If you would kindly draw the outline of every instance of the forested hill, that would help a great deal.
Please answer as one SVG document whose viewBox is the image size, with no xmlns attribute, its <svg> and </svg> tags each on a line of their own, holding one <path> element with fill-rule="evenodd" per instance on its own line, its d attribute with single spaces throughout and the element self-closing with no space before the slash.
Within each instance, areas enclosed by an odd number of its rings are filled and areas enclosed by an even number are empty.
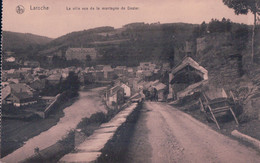
<svg viewBox="0 0 260 163">
<path fill-rule="evenodd" d="M 223 18 L 221 21 L 214 19 L 207 25 L 204 21 L 201 25 L 182 23 L 171 23 L 165 24 L 155 23 L 149 24 L 141 22 L 128 24 L 125 25 L 121 28 L 117 28 L 107 26 L 69 33 L 54 40 L 46 39 L 46 41 L 33 41 L 29 39 L 21 40 L 18 36 L 14 39 L 12 35 L 7 32 L 4 32 L 6 45 L 4 45 L 4 49 L 12 48 L 13 51 L 18 52 L 17 56 L 25 60 L 37 60 L 41 62 L 41 66 L 45 64 L 47 56 L 54 56 L 56 62 L 50 65 L 61 66 L 69 66 L 68 63 L 64 57 L 66 50 L 70 47 L 96 48 L 98 55 L 98 60 L 93 64 L 111 64 L 115 66 L 119 65 L 134 66 L 138 65 L 141 61 L 151 61 L 155 62 L 169 61 L 173 63 L 178 63 L 185 55 L 185 46 L 186 41 L 190 41 L 194 44 L 193 49 L 196 54 L 196 39 L 202 37 L 216 33 L 230 33 L 232 38 L 240 37 L 236 34 L 247 35 L 248 26 L 234 23 L 227 19 Z M 74 65 L 78 65 L 75 61 Z M 21 47 L 24 49 L 17 49 Z M 8 33 L 10 36 L 7 37 Z"/>
<path fill-rule="evenodd" d="M 101 57 L 98 61 L 102 64 L 114 64 L 129 65 L 129 66 L 138 64 L 140 61 L 151 60 L 167 60 L 174 55 L 174 49 L 172 48 L 183 49 L 184 47 L 185 41 L 191 37 L 193 30 L 197 25 L 182 23 L 161 24 L 159 23 L 148 24 L 142 23 L 132 23 L 125 25 L 121 28 L 116 29 L 112 27 L 102 27 L 81 31 L 69 33 L 54 40 L 45 45 L 39 53 L 38 55 L 54 55 L 58 51 L 62 51 L 63 55 L 68 47 L 92 47 L 96 48 L 98 52 Z"/>
<path fill-rule="evenodd" d="M 36 35 L 28 33 L 20 33 L 7 31 L 3 31 L 2 35 L 3 37 L 3 51 L 11 51 L 19 53 L 24 51 L 28 51 L 34 47 L 34 46 L 38 46 L 46 44 L 53 40 L 54 39 L 43 36 Z"/>
</svg>

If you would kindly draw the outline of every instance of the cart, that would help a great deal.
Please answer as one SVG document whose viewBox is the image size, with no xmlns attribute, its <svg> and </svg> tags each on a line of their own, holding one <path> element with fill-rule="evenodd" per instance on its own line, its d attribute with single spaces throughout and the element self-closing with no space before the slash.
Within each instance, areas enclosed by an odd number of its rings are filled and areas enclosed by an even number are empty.
<svg viewBox="0 0 260 163">
<path fill-rule="evenodd" d="M 221 95 L 217 97 L 212 96 L 210 97 L 210 91 L 204 91 L 199 99 L 200 107 L 201 111 L 203 112 L 209 122 L 211 120 L 216 123 L 216 124 L 219 130 L 220 128 L 219 123 L 217 119 L 217 118 L 231 113 L 237 125 L 239 125 L 239 123 L 235 114 L 232 108 L 232 107 L 236 105 L 236 101 L 237 101 L 234 97 L 234 96 L 231 90 L 229 93 L 229 98 L 225 90 L 223 88 L 219 90 L 222 92 L 217 95 Z M 211 92 L 218 92 L 220 91 L 216 89 L 212 91 Z"/>
</svg>

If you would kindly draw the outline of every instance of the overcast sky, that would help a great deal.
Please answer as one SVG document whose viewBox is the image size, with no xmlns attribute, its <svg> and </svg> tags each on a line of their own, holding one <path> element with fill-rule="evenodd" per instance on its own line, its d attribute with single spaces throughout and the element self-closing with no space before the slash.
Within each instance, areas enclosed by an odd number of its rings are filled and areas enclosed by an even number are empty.
<svg viewBox="0 0 260 163">
<path fill-rule="evenodd" d="M 118 28 L 126 24 L 134 22 L 140 22 L 151 23 L 155 22 L 166 23 L 182 22 L 187 23 L 199 24 L 204 21 L 208 22 L 213 18 L 222 19 L 223 17 L 228 18 L 235 22 L 249 24 L 253 24 L 253 19 L 252 14 L 238 16 L 234 14 L 234 11 L 223 4 L 222 0 L 3 0 L 3 30 L 26 33 L 31 33 L 54 38 L 58 37 L 71 32 L 103 26 L 111 26 Z M 66 10 L 67 7 L 73 8 L 76 7 L 91 7 L 96 7 L 129 7 L 138 7 L 138 10 L 101 11 L 103 10 L 85 11 L 79 10 L 75 11 L 71 10 L 71 11 Z M 48 6 L 50 10 L 30 10 L 30 6 Z M 19 5 L 23 5 L 26 11 L 22 14 L 16 14 L 16 7 Z"/>
</svg>

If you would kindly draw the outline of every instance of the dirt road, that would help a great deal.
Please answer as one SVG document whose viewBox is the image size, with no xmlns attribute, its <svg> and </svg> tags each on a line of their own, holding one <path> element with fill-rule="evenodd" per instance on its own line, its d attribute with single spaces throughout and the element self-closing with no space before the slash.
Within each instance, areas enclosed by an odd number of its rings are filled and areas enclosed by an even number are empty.
<svg viewBox="0 0 260 163">
<path fill-rule="evenodd" d="M 206 162 L 236 163 L 248 163 L 250 162 L 255 163 L 260 161 L 260 154 L 252 149 L 240 144 L 236 141 L 218 133 L 190 116 L 166 104 L 153 102 L 145 102 L 143 110 L 141 113 L 139 121 L 137 122 L 136 129 L 127 154 L 126 162 L 150 162 L 159 163 L 186 162 L 184 163 L 193 162 L 197 163 Z"/>
</svg>

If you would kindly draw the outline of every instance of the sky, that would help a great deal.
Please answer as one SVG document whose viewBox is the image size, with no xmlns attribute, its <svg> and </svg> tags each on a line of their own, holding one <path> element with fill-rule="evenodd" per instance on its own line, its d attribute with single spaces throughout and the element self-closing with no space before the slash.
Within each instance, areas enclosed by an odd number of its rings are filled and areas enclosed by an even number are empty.
<svg viewBox="0 0 260 163">
<path fill-rule="evenodd" d="M 103 26 L 111 26 L 117 28 L 119 28 L 126 24 L 135 22 L 156 23 L 154 22 L 167 23 L 171 23 L 182 22 L 187 23 L 200 24 L 204 21 L 209 22 L 212 18 L 216 18 L 220 20 L 224 17 L 232 20 L 233 22 L 249 24 L 253 24 L 253 16 L 250 12 L 248 15 L 235 15 L 233 10 L 223 4 L 222 0 L 3 0 L 3 16 L 2 20 L 3 30 L 24 33 L 29 33 L 55 38 L 71 32 L 78 31 Z M 16 13 L 16 6 L 21 5 L 25 8 L 24 13 L 20 14 Z M 50 8 L 47 10 L 34 10 L 32 9 L 37 6 L 41 7 L 44 6 Z M 120 10 L 102 10 L 103 7 L 118 7 Z M 128 10 L 128 6 L 138 8 L 135 10 Z M 73 8 L 80 8 L 80 10 L 73 10 Z M 82 10 L 82 8 L 89 8 L 89 10 Z M 94 7 L 95 10 L 90 10 L 90 7 Z M 96 6 L 101 9 L 97 11 Z M 121 9 L 125 6 L 125 10 Z"/>
</svg>

